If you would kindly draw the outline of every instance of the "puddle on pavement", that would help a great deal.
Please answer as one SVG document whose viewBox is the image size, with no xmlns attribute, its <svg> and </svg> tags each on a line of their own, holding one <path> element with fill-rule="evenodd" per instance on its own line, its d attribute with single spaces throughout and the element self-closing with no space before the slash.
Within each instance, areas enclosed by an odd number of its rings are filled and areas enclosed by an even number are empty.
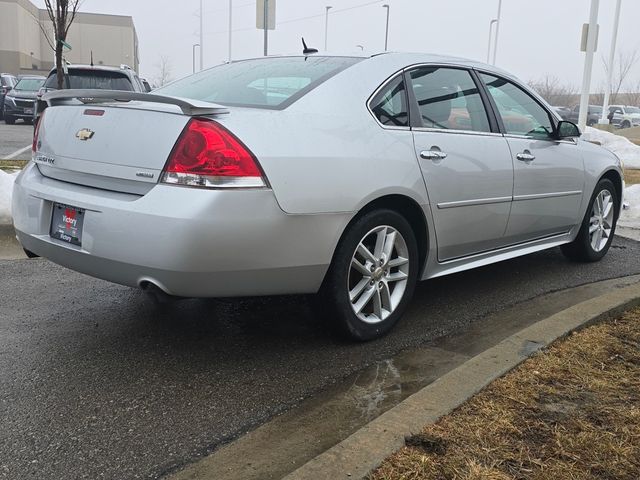
<svg viewBox="0 0 640 480">
<path fill-rule="evenodd" d="M 509 308 L 468 325 L 463 332 L 438 339 L 423 346 L 406 350 L 390 358 L 378 362 L 305 401 L 297 407 L 279 416 L 171 477 L 175 480 L 191 478 L 244 479 L 280 478 L 293 471 L 314 457 L 335 445 L 374 419 L 467 360 L 526 327 L 561 310 L 604 293 L 604 291 L 638 282 L 638 276 L 591 284 L 545 295 Z M 534 351 L 540 346 L 524 344 L 523 349 Z"/>
</svg>

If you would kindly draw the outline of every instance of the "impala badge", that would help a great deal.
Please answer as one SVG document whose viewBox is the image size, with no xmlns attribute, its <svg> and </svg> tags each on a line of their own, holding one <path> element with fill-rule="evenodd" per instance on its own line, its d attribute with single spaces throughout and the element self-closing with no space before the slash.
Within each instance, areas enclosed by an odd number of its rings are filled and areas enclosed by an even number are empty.
<svg viewBox="0 0 640 480">
<path fill-rule="evenodd" d="M 80 140 L 82 141 L 86 141 L 92 138 L 93 137 L 95 132 L 89 129 L 85 128 L 78 131 L 75 136 Z"/>
</svg>

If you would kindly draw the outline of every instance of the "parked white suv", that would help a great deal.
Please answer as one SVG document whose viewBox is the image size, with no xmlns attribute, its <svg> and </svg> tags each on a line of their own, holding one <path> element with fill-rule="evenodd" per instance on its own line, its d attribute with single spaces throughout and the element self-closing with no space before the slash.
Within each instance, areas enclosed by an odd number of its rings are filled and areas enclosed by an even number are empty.
<svg viewBox="0 0 640 480">
<path fill-rule="evenodd" d="M 610 123 L 620 128 L 628 128 L 638 126 L 640 126 L 640 108 L 631 106 L 615 105 L 611 105 L 609 108 L 609 115 Z"/>
</svg>

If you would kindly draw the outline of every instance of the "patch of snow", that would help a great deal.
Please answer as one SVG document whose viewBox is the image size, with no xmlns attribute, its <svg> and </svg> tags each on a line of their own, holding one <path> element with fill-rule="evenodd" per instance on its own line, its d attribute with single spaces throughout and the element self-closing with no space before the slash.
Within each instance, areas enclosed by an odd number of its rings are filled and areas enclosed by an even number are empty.
<svg viewBox="0 0 640 480">
<path fill-rule="evenodd" d="M 621 159 L 625 168 L 640 169 L 640 146 L 636 145 L 625 137 L 604 131 L 591 127 L 586 127 L 582 139 L 589 141 L 594 141 L 598 142 L 605 148 L 611 151 Z"/>
<path fill-rule="evenodd" d="M 640 229 L 640 184 L 636 184 L 628 187 L 625 190 L 624 197 L 625 201 L 629 204 L 629 208 L 622 211 L 619 220 L 618 224 L 624 227 L 628 227 L 638 229 Z"/>
<path fill-rule="evenodd" d="M 17 174 L 9 174 L 0 169 L 0 224 L 12 224 L 11 207 L 11 200 L 14 180 L 15 180 Z"/>
</svg>

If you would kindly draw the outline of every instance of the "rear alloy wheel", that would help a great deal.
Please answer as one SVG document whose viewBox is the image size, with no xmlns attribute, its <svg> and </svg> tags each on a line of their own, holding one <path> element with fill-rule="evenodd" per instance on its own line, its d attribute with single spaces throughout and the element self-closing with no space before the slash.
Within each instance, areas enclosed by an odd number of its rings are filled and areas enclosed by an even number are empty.
<svg viewBox="0 0 640 480">
<path fill-rule="evenodd" d="M 334 307 L 336 323 L 340 330 L 352 339 L 363 341 L 369 340 L 382 336 L 390 330 L 406 309 L 414 290 L 417 277 L 418 263 L 418 251 L 414 233 L 405 218 L 392 210 L 378 210 L 367 213 L 355 222 L 346 233 L 337 250 L 323 289 L 324 297 Z"/>
<path fill-rule="evenodd" d="M 602 179 L 598 184 L 592 196 L 589 208 L 584 218 L 578 235 L 573 243 L 562 246 L 562 251 L 568 258 L 579 261 L 591 262 L 600 260 L 608 252 L 614 235 L 619 208 L 613 183 L 607 179 Z"/>
</svg>

